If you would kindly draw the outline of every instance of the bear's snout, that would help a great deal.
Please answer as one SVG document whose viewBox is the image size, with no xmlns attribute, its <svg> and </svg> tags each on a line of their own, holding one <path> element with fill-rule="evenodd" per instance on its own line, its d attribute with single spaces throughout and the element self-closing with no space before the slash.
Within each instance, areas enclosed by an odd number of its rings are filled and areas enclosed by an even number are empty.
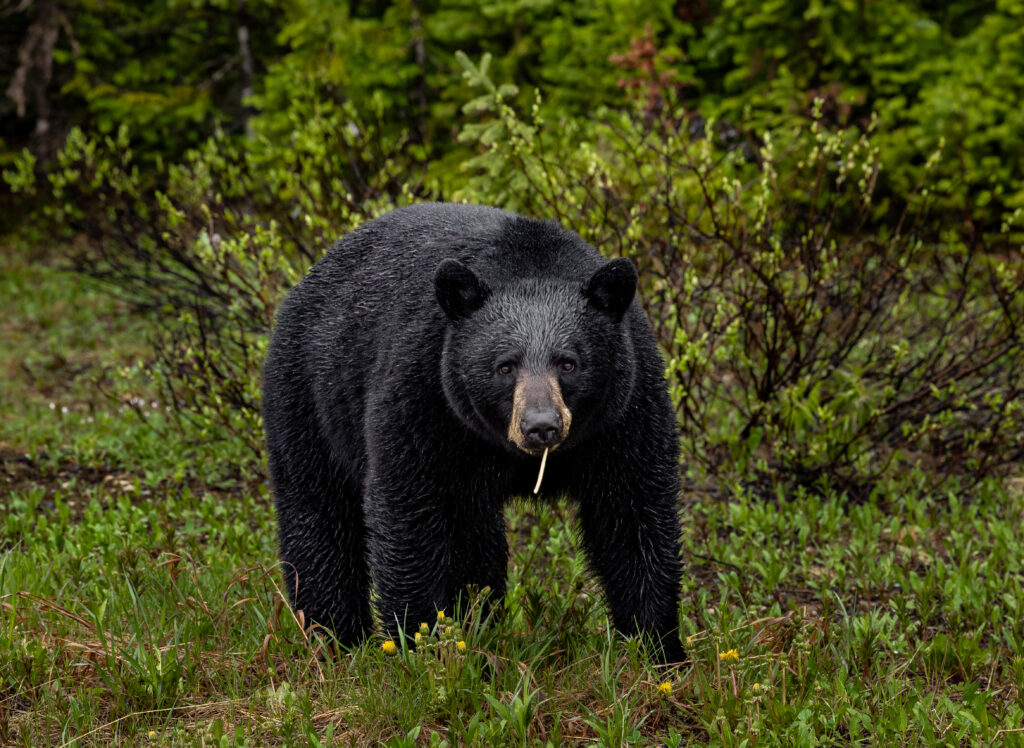
<svg viewBox="0 0 1024 748">
<path fill-rule="evenodd" d="M 533 410 L 527 412 L 521 420 L 520 426 L 523 436 L 524 445 L 530 450 L 540 450 L 554 447 L 561 442 L 563 421 L 559 413 L 555 410 Z"/>
<path fill-rule="evenodd" d="M 508 437 L 517 447 L 531 454 L 539 454 L 546 449 L 555 449 L 565 440 L 569 432 L 572 416 L 563 399 L 557 377 L 549 373 L 536 373 L 527 371 L 520 374 L 514 391 L 512 415 L 509 425 Z"/>
</svg>

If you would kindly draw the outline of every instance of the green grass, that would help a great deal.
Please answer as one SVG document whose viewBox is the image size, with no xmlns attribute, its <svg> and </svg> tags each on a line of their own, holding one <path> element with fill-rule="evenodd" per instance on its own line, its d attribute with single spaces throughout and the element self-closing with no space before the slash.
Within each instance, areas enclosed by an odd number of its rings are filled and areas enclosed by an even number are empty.
<svg viewBox="0 0 1024 748">
<path fill-rule="evenodd" d="M 696 745 L 1024 745 L 1024 544 L 1022 487 L 1013 481 L 927 499 L 907 484 L 879 492 L 870 503 L 851 505 L 841 496 L 790 495 L 768 503 L 738 495 L 726 499 L 689 495 L 682 514 L 688 569 L 679 618 L 694 660 L 674 672 L 657 671 L 636 642 L 622 642 L 609 632 L 605 610 L 576 545 L 569 509 L 520 506 L 508 512 L 512 559 L 505 616 L 487 627 L 474 620 L 431 627 L 435 641 L 425 652 L 385 654 L 379 639 L 340 657 L 302 631 L 282 599 L 275 555 L 273 509 L 261 473 L 225 483 L 240 459 L 231 445 L 205 445 L 171 426 L 144 369 L 146 318 L 135 316 L 90 282 L 9 250 L 3 261 L 0 455 L 0 745 L 477 745 L 641 744 Z"/>
</svg>

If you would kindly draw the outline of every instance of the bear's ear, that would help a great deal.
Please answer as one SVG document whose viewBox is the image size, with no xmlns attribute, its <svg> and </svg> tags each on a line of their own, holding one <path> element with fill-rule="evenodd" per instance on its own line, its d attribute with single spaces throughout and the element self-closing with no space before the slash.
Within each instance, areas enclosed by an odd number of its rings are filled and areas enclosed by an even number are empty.
<svg viewBox="0 0 1024 748">
<path fill-rule="evenodd" d="M 628 258 L 618 258 L 604 265 L 592 274 L 583 286 L 583 293 L 594 307 L 618 320 L 622 318 L 634 297 L 638 276 L 633 264 Z"/>
<path fill-rule="evenodd" d="M 434 277 L 434 283 L 437 300 L 449 318 L 454 321 L 468 317 L 482 306 L 490 294 L 490 289 L 466 266 L 454 259 L 445 259 L 437 267 Z"/>
</svg>

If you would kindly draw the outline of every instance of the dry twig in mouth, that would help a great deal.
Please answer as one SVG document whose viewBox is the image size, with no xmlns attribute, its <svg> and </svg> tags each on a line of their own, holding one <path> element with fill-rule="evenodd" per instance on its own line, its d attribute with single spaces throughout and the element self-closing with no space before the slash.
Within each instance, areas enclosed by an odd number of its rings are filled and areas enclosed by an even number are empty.
<svg viewBox="0 0 1024 748">
<path fill-rule="evenodd" d="M 540 493 L 539 492 L 544 474 L 549 449 L 545 448 L 542 458 L 539 473 L 536 484 L 533 490 L 534 494 Z"/>
</svg>

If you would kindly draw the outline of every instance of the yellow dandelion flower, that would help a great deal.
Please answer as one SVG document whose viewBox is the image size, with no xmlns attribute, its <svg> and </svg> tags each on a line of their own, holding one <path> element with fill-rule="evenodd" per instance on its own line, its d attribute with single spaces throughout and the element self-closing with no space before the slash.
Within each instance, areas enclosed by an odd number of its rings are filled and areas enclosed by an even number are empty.
<svg viewBox="0 0 1024 748">
<path fill-rule="evenodd" d="M 453 626 L 445 626 L 444 629 L 444 634 L 449 635 L 451 634 L 453 630 Z"/>
<path fill-rule="evenodd" d="M 739 655 L 737 649 L 732 649 L 722 652 L 721 652 L 719 656 L 722 661 L 735 661 L 739 659 Z"/>
<path fill-rule="evenodd" d="M 664 696 L 671 696 L 673 688 L 670 682 L 663 682 L 659 684 L 657 689 L 659 693 Z"/>
<path fill-rule="evenodd" d="M 752 684 L 752 689 L 754 692 L 758 692 L 762 689 L 762 685 L 758 682 L 756 682 Z"/>
<path fill-rule="evenodd" d="M 461 640 L 456 643 L 457 650 L 460 652 L 465 652 L 467 648 L 466 641 Z"/>
<path fill-rule="evenodd" d="M 429 625 L 425 622 L 421 622 L 419 629 L 420 633 L 425 636 L 429 634 L 430 630 Z"/>
<path fill-rule="evenodd" d="M 437 613 L 437 621 L 440 622 L 444 622 L 445 620 L 445 611 L 440 609 Z"/>
<path fill-rule="evenodd" d="M 414 640 L 417 645 L 421 643 L 423 638 L 423 636 L 420 632 L 416 632 L 414 635 Z"/>
<path fill-rule="evenodd" d="M 385 640 L 381 645 L 382 649 L 386 655 L 392 655 L 396 653 L 397 649 L 396 643 L 392 640 Z"/>
<path fill-rule="evenodd" d="M 694 636 L 690 635 L 686 637 L 686 645 L 688 646 L 692 646 L 695 640 Z"/>
</svg>

